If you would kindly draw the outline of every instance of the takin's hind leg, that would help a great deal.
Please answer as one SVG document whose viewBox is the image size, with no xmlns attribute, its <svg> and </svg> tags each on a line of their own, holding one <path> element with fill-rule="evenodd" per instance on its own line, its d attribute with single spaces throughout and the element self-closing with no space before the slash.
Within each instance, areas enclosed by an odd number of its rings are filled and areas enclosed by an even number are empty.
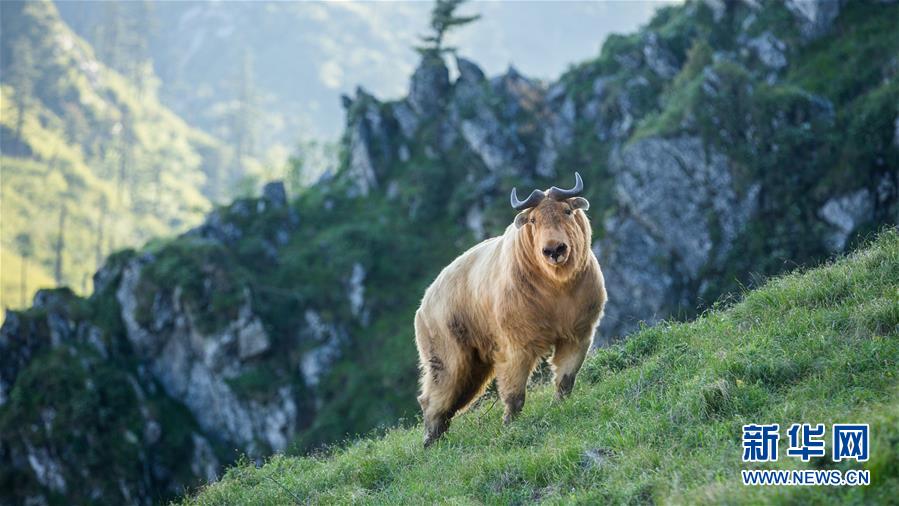
<svg viewBox="0 0 899 506">
<path fill-rule="evenodd" d="M 446 373 L 445 363 L 440 357 L 432 356 L 428 361 L 423 379 L 422 393 L 418 398 L 422 411 L 425 428 L 424 433 L 424 446 L 427 447 L 440 438 L 449 426 L 449 421 L 452 415 L 450 411 L 454 400 L 454 388 Z"/>
<path fill-rule="evenodd" d="M 424 318 L 421 310 L 416 312 L 414 321 L 421 374 L 421 393 L 418 397 L 418 401 L 421 407 L 425 428 L 424 442 L 426 446 L 430 444 L 438 438 L 447 430 L 449 419 L 446 415 L 447 405 L 451 403 L 451 393 L 447 391 L 446 365 L 443 357 L 449 355 L 438 336 L 432 333 Z"/>
<path fill-rule="evenodd" d="M 424 443 L 426 447 L 439 439 L 448 429 L 451 418 L 458 412 L 464 409 L 485 390 L 487 382 L 492 372 L 492 366 L 481 360 L 473 349 L 468 357 L 451 363 L 433 356 L 430 361 L 424 388 L 419 400 L 423 413 L 425 425 Z"/>
</svg>

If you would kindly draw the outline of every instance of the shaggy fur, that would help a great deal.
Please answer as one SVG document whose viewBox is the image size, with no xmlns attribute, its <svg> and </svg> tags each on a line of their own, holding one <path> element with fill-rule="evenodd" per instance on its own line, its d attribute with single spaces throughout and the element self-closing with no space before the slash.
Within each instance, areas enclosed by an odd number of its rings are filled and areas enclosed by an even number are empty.
<svg viewBox="0 0 899 506">
<path fill-rule="evenodd" d="M 599 264 L 591 249 L 590 224 L 583 209 L 589 205 L 582 197 L 558 201 L 546 198 L 536 207 L 521 212 L 502 236 L 489 239 L 468 250 L 443 270 L 427 290 L 415 317 L 415 330 L 421 370 L 421 393 L 418 399 L 424 415 L 426 446 L 438 439 L 448 428 L 450 419 L 482 394 L 491 379 L 496 377 L 499 394 L 505 406 L 505 423 L 512 421 L 523 407 L 527 382 L 539 359 L 553 352 L 551 360 L 557 399 L 561 399 L 570 393 L 603 312 L 606 294 Z M 544 253 L 544 248 L 553 251 L 562 243 L 568 245 L 564 255 L 554 258 Z"/>
</svg>

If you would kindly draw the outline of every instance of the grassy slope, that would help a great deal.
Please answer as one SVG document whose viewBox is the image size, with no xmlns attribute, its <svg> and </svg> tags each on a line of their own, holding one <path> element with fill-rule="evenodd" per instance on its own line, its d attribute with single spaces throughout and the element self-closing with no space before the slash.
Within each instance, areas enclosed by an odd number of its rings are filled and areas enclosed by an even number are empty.
<svg viewBox="0 0 899 506">
<path fill-rule="evenodd" d="M 427 451 L 421 449 L 421 426 L 391 429 L 381 437 L 357 441 L 326 456 L 297 458 L 277 455 L 261 468 L 245 465 L 231 469 L 220 482 L 207 487 L 184 504 L 282 504 L 297 499 L 315 502 L 409 503 L 439 501 L 460 503 L 561 502 L 705 502 L 756 503 L 760 501 L 870 502 L 894 500 L 899 489 L 899 233 L 891 229 L 861 252 L 820 268 L 775 279 L 732 306 L 711 311 L 692 323 L 661 325 L 641 331 L 622 344 L 598 352 L 585 365 L 572 398 L 561 404 L 552 403 L 549 386 L 533 386 L 522 417 L 508 428 L 501 427 L 501 409 L 488 398 L 478 408 L 457 418 L 443 443 Z M 872 427 L 871 460 L 861 468 L 871 469 L 873 484 L 863 488 L 748 488 L 739 483 L 741 424 L 755 422 L 795 423 L 870 422 Z M 782 455 L 778 468 L 834 467 L 841 469 L 857 466 L 817 459 L 808 464 Z M 603 456 L 603 464 L 588 464 L 590 450 Z"/>
</svg>

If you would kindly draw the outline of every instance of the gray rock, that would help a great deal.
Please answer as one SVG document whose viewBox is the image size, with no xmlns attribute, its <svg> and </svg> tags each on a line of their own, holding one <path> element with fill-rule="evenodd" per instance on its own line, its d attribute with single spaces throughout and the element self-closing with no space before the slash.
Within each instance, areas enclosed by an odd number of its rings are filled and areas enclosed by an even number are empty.
<svg viewBox="0 0 899 506">
<path fill-rule="evenodd" d="M 429 116 L 437 113 L 445 104 L 450 88 L 448 70 L 441 57 L 425 56 L 413 74 L 410 84 L 410 90 L 408 100 L 415 112 L 421 116 Z"/>
<path fill-rule="evenodd" d="M 881 178 L 877 186 L 876 192 L 879 205 L 887 209 L 896 194 L 897 186 L 897 182 L 899 182 L 899 175 L 895 174 L 885 173 Z M 894 221 L 899 221 L 899 216 L 897 216 Z"/>
<path fill-rule="evenodd" d="M 490 171 L 497 172 L 508 166 L 511 160 L 511 154 L 507 147 L 513 141 L 504 129 L 502 125 L 489 110 L 481 110 L 476 119 L 464 120 L 461 125 L 462 136 L 472 151 L 476 153 Z"/>
<path fill-rule="evenodd" d="M 35 448 L 27 444 L 27 457 L 28 463 L 33 472 L 35 477 L 39 483 L 54 492 L 61 494 L 65 494 L 67 488 L 67 484 L 62 471 L 62 466 L 55 458 L 51 456 L 47 449 L 41 447 Z"/>
<path fill-rule="evenodd" d="M 594 96 L 601 99 L 604 95 L 608 84 L 612 78 L 611 76 L 598 76 L 594 81 L 591 87 L 593 92 Z"/>
<path fill-rule="evenodd" d="M 841 9 L 841 0 L 786 0 L 786 5 L 793 15 L 799 27 L 800 32 L 806 40 L 812 40 L 822 36 L 829 32 Z"/>
<path fill-rule="evenodd" d="M 92 277 L 94 294 L 99 294 L 103 292 L 116 281 L 121 271 L 122 265 L 117 262 L 110 262 L 110 259 L 107 257 L 100 269 L 98 269 Z"/>
<path fill-rule="evenodd" d="M 54 311 L 47 315 L 47 324 L 50 334 L 51 347 L 58 347 L 63 343 L 70 340 L 75 328 L 75 323 L 59 312 Z"/>
<path fill-rule="evenodd" d="M 215 210 L 210 213 L 202 225 L 187 232 L 185 235 L 199 237 L 220 242 L 227 245 L 236 244 L 243 236 L 242 230 L 234 224 L 226 220 L 221 211 Z M 248 211 L 242 201 L 237 201 L 231 207 L 232 212 L 236 214 L 248 214 Z"/>
<path fill-rule="evenodd" d="M 390 200 L 394 200 L 399 196 L 400 192 L 400 186 L 398 181 L 393 180 L 388 183 L 386 192 L 385 193 L 386 197 Z"/>
<path fill-rule="evenodd" d="M 246 317 L 242 316 L 239 321 L 236 331 L 238 339 L 239 357 L 242 361 L 255 357 L 268 351 L 270 347 L 270 340 L 268 334 L 265 330 L 261 321 L 254 316 Z M 248 305 L 243 307 L 249 307 Z"/>
<path fill-rule="evenodd" d="M 457 56 L 456 59 L 456 65 L 459 71 L 459 80 L 469 83 L 475 84 L 479 84 L 485 81 L 485 76 L 482 70 L 473 61 Z"/>
<path fill-rule="evenodd" d="M 359 318 L 363 326 L 367 326 L 369 318 L 368 313 L 365 309 L 365 288 L 364 283 L 366 275 L 365 269 L 360 262 L 356 262 L 353 266 L 351 274 L 347 282 L 347 299 L 350 304 L 351 312 L 355 317 Z"/>
<path fill-rule="evenodd" d="M 680 66 L 672 52 L 660 44 L 658 36 L 655 32 L 648 32 L 644 40 L 643 49 L 643 57 L 646 64 L 655 74 L 664 79 L 670 79 L 678 73 Z"/>
<path fill-rule="evenodd" d="M 672 300 L 680 300 L 680 295 L 676 289 L 674 276 L 667 267 L 670 260 L 662 249 L 662 240 L 656 237 L 636 220 L 626 215 L 608 218 L 604 225 L 611 239 L 595 242 L 593 249 L 602 266 L 609 298 L 605 308 L 605 315 L 594 337 L 593 347 L 606 346 L 636 329 L 641 321 L 651 325 L 667 315 L 667 309 Z"/>
<path fill-rule="evenodd" d="M 705 268 L 723 260 L 735 238 L 744 228 L 755 209 L 758 187 L 751 188 L 742 195 L 735 190 L 729 160 L 697 138 L 682 137 L 671 139 L 649 138 L 638 141 L 613 154 L 610 167 L 615 176 L 615 193 L 618 211 L 609 217 L 604 224 L 606 235 L 594 248 L 602 264 L 610 296 L 601 330 L 608 339 L 623 335 L 635 329 L 638 321 L 654 322 L 695 299 L 695 289 Z"/>
<path fill-rule="evenodd" d="M 253 314 L 247 292 L 237 319 L 213 334 L 202 333 L 194 322 L 195 318 L 181 302 L 181 291 L 177 288 L 168 296 L 174 315 L 171 325 L 162 326 L 162 330 L 152 331 L 142 326 L 136 319 L 137 301 L 142 260 L 137 259 L 128 263 L 123 272 L 116 296 L 122 309 L 121 313 L 127 337 L 136 355 L 147 364 L 150 373 L 168 395 L 186 406 L 204 432 L 215 434 L 251 455 L 261 455 L 260 441 L 275 451 L 283 451 L 296 428 L 296 407 L 291 395 L 287 400 L 284 396 L 265 402 L 242 399 L 233 392 L 226 380 L 238 376 L 243 370 L 243 360 L 254 357 L 268 349 L 270 341 L 259 319 Z M 279 428 L 280 432 L 271 430 L 273 424 Z"/>
<path fill-rule="evenodd" d="M 318 312 L 308 308 L 304 315 L 306 322 L 306 327 L 300 334 L 318 344 L 315 348 L 305 354 L 301 360 L 300 369 L 306 384 L 310 386 L 318 385 L 320 378 L 340 355 L 340 351 L 346 337 L 343 331 L 333 324 L 325 323 Z"/>
<path fill-rule="evenodd" d="M 705 0 L 701 1 L 706 5 L 712 10 L 713 14 L 713 19 L 717 22 L 722 20 L 726 12 L 727 8 L 725 0 Z"/>
<path fill-rule="evenodd" d="M 211 446 L 207 440 L 199 434 L 193 432 L 191 436 L 193 451 L 190 465 L 193 475 L 201 477 L 208 483 L 216 482 L 218 476 L 218 472 L 220 465 Z"/>
<path fill-rule="evenodd" d="M 550 103 L 559 103 L 560 100 L 564 100 L 568 93 L 568 90 L 566 86 L 563 82 L 559 81 L 560 82 L 553 83 L 549 88 L 546 93 L 545 100 Z"/>
<path fill-rule="evenodd" d="M 72 314 L 70 306 L 76 296 L 68 289 L 54 289 L 50 290 L 39 290 L 35 296 L 35 307 L 43 310 L 43 314 L 33 316 L 26 316 L 16 311 L 7 310 L 4 323 L 0 329 L 0 406 L 5 404 L 18 376 L 30 363 L 33 359 L 47 350 L 73 344 L 87 344 L 95 347 L 102 357 L 107 353 L 102 338 L 103 332 L 91 323 L 81 320 L 77 314 Z"/>
<path fill-rule="evenodd" d="M 143 436 L 145 444 L 152 445 L 159 441 L 162 434 L 162 430 L 161 426 L 156 420 L 150 420 L 145 423 Z"/>
<path fill-rule="evenodd" d="M 831 251 L 837 252 L 842 251 L 850 235 L 858 225 L 873 218 L 874 206 L 874 199 L 872 194 L 868 189 L 864 188 L 852 193 L 829 199 L 818 211 L 818 216 L 832 226 L 832 231 L 827 238 L 827 245 Z"/>
<path fill-rule="evenodd" d="M 500 99 L 499 115 L 506 120 L 512 120 L 523 110 L 533 110 L 539 107 L 546 92 L 537 81 L 528 78 L 519 73 L 514 67 L 510 66 L 505 75 L 493 78 L 490 82 L 491 87 Z"/>
<path fill-rule="evenodd" d="M 544 131 L 541 145 L 535 168 L 535 172 L 542 177 L 551 178 L 555 177 L 557 173 L 556 163 L 560 152 L 570 147 L 574 138 L 574 127 L 577 116 L 576 106 L 573 98 L 567 95 L 553 93 L 557 97 L 548 103 L 549 114 Z M 558 90 L 558 86 L 550 89 Z"/>
<path fill-rule="evenodd" d="M 386 107 L 360 87 L 356 90 L 356 97 L 353 108 L 348 117 L 347 134 L 349 138 L 349 165 L 347 174 L 352 184 L 350 192 L 351 197 L 368 195 L 370 191 L 380 186 L 380 180 L 395 157 L 396 129 L 403 129 L 403 123 L 396 117 L 398 112 L 402 116 L 403 107 Z M 415 126 L 407 126 L 410 130 L 414 134 Z"/>
<path fill-rule="evenodd" d="M 367 196 L 372 189 L 377 187 L 377 181 L 363 125 L 361 122 L 358 122 L 352 126 L 349 135 L 349 163 L 348 174 L 353 184 L 353 189 L 352 196 Z"/>
<path fill-rule="evenodd" d="M 418 128 L 420 119 L 406 100 L 403 100 L 396 103 L 393 108 L 393 114 L 404 136 L 408 139 L 413 139 Z"/>
<path fill-rule="evenodd" d="M 287 199 L 286 190 L 283 181 L 278 180 L 270 182 L 264 185 L 262 192 L 262 198 L 271 206 L 275 208 L 284 208 L 287 204 Z"/>
<path fill-rule="evenodd" d="M 787 59 L 785 54 L 786 48 L 786 44 L 775 36 L 770 31 L 767 31 L 754 38 L 747 41 L 746 45 L 764 65 L 774 70 L 779 70 L 787 66 Z"/>
<path fill-rule="evenodd" d="M 604 142 L 624 140 L 630 133 L 635 123 L 635 111 L 629 94 L 650 84 L 644 76 L 637 76 L 630 79 L 625 83 L 623 89 L 614 95 L 610 94 L 609 88 L 613 77 L 601 76 L 593 80 L 593 94 L 584 107 L 583 113 L 584 119 L 593 123 L 597 139 Z"/>
</svg>

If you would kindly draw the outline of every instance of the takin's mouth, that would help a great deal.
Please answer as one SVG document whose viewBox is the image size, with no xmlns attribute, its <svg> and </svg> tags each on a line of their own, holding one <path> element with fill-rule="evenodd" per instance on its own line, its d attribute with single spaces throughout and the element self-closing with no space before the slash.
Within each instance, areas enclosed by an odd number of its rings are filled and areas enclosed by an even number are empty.
<svg viewBox="0 0 899 506">
<path fill-rule="evenodd" d="M 567 262 L 569 258 L 569 254 L 564 256 L 554 257 L 548 256 L 544 257 L 545 261 L 551 266 L 557 268 L 564 266 Z"/>
</svg>

